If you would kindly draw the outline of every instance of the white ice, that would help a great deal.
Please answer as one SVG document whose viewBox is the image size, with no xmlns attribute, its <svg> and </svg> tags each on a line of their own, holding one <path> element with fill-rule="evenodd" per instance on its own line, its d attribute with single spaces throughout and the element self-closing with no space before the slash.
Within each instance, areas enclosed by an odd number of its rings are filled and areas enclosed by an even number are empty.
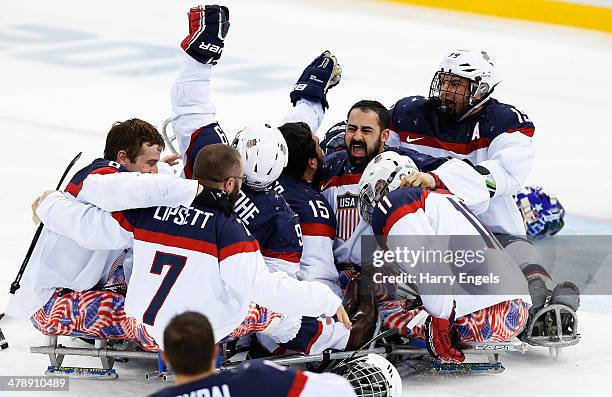
<svg viewBox="0 0 612 397">
<path fill-rule="evenodd" d="M 231 27 L 223 57 L 214 71 L 213 96 L 223 128 L 230 135 L 247 124 L 260 121 L 278 122 L 289 107 L 288 92 L 302 69 L 315 56 L 327 48 L 337 55 L 344 70 L 343 81 L 329 96 L 331 106 L 322 129 L 344 118 L 347 108 L 358 99 L 373 98 L 390 105 L 403 96 L 426 93 L 439 59 L 452 48 L 483 48 L 495 57 L 502 81 L 495 96 L 524 110 L 536 124 L 537 157 L 531 180 L 555 192 L 570 214 L 566 232 L 612 234 L 612 189 L 607 175 L 612 167 L 609 95 L 612 91 L 612 35 L 584 30 L 483 17 L 373 1 L 226 1 L 231 9 Z M 184 1 L 0 1 L 0 136 L 5 160 L 0 168 L 2 210 L 0 214 L 0 291 L 7 291 L 33 235 L 29 204 L 42 191 L 53 188 L 66 164 L 78 151 L 84 151 L 80 166 L 101 155 L 105 134 L 113 122 L 136 116 L 159 125 L 170 114 L 169 88 L 177 70 L 180 41 L 187 30 L 186 10 L 195 3 Z M 580 311 L 582 341 L 578 346 L 566 349 L 561 362 L 550 361 L 546 350 L 534 348 L 525 355 L 513 355 L 503 359 L 507 371 L 497 376 L 435 378 L 423 375 L 405 380 L 405 395 L 471 395 L 488 393 L 498 395 L 560 395 L 605 393 L 612 364 L 609 334 L 612 323 L 609 305 L 592 298 Z M 47 358 L 27 352 L 43 338 L 28 324 L 5 318 L 0 323 L 11 347 L 0 352 L 0 374 L 40 375 L 47 366 Z M 120 379 L 110 382 L 74 380 L 70 389 L 70 395 L 142 395 L 164 386 L 158 382 L 146 383 L 142 373 L 154 370 L 153 362 L 117 364 Z M 65 365 L 99 365 L 95 358 L 68 358 Z M 0 310 L 8 300 L 8 293 L 0 293 Z"/>
</svg>

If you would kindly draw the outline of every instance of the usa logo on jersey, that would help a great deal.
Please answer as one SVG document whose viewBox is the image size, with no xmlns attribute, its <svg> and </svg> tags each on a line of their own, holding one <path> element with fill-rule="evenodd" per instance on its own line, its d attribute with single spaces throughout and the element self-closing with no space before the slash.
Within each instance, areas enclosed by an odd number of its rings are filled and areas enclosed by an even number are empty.
<svg viewBox="0 0 612 397">
<path fill-rule="evenodd" d="M 337 223 L 336 236 L 341 239 L 346 241 L 352 234 L 360 221 L 357 206 L 358 200 L 358 196 L 349 192 L 337 196 Z"/>
</svg>

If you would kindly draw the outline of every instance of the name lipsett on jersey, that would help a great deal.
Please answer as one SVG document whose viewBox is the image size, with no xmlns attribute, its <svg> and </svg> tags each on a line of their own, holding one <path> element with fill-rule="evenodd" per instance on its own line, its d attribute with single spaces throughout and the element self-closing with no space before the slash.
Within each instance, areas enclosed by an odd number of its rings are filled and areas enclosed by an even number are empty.
<svg viewBox="0 0 612 397">
<path fill-rule="evenodd" d="M 198 223 L 201 229 L 205 228 L 210 218 L 214 216 L 212 212 L 203 211 L 193 207 L 179 207 L 175 208 L 163 207 L 157 207 L 153 215 L 153 218 L 159 221 L 165 222 L 169 221 L 177 225 L 182 226 L 189 225 L 194 227 Z"/>
</svg>

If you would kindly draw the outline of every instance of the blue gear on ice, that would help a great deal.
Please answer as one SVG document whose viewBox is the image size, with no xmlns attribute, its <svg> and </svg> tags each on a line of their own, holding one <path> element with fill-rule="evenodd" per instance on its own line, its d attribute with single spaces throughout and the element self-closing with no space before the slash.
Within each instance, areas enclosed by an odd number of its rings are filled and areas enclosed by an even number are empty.
<svg viewBox="0 0 612 397">
<path fill-rule="evenodd" d="M 555 195 L 545 191 L 542 187 L 536 186 L 528 186 L 518 193 L 516 197 L 517 204 L 523 217 L 528 237 L 534 238 L 541 238 L 555 235 L 563 228 L 565 211 L 563 207 L 557 199 Z"/>
</svg>

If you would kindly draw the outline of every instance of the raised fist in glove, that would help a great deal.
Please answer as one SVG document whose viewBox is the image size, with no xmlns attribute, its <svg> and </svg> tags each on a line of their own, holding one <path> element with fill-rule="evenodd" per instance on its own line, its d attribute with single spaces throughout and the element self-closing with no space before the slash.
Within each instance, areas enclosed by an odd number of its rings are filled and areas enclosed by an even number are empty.
<svg viewBox="0 0 612 397">
<path fill-rule="evenodd" d="M 225 37 L 229 29 L 229 11 L 227 7 L 216 5 L 207 5 L 203 8 L 200 6 L 191 8 L 188 14 L 189 24 L 189 33 L 185 39 L 181 42 L 181 46 L 186 53 L 199 62 L 205 64 L 216 64 L 221 56 L 223 50 Z"/>
<path fill-rule="evenodd" d="M 329 107 L 326 98 L 327 91 L 336 85 L 340 82 L 342 70 L 335 57 L 329 51 L 325 51 L 306 67 L 299 78 L 290 95 L 291 100 L 294 106 L 299 99 L 306 99 L 315 102 L 320 102 L 325 109 Z"/>
<path fill-rule="evenodd" d="M 449 320 L 430 316 L 425 320 L 425 334 L 428 350 L 431 355 L 445 362 L 454 363 L 460 363 L 464 361 L 465 357 L 463 353 L 453 345 L 451 333 L 454 325 L 454 310 Z"/>
</svg>

